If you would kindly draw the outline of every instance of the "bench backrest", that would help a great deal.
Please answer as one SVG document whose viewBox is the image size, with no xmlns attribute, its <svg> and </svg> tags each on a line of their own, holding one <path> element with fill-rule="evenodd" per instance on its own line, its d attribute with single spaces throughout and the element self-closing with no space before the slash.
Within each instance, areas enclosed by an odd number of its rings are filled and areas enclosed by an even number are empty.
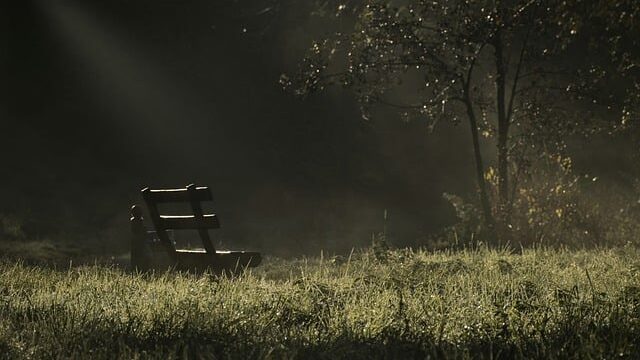
<svg viewBox="0 0 640 360">
<path fill-rule="evenodd" d="M 178 189 L 151 189 L 147 187 L 142 190 L 142 195 L 148 209 L 151 220 L 154 226 L 159 239 L 165 247 L 170 258 L 174 261 L 177 259 L 176 250 L 174 245 L 167 234 L 167 230 L 184 230 L 192 229 L 197 230 L 207 253 L 213 255 L 217 254 L 209 236 L 208 229 L 214 229 L 220 227 L 218 219 L 215 214 L 204 214 L 201 203 L 204 201 L 212 201 L 211 190 L 207 187 L 198 187 L 193 184 L 189 184 L 186 188 Z M 191 204 L 192 214 L 180 215 L 162 215 L 159 210 L 158 204 L 167 203 L 183 203 L 186 202 Z"/>
</svg>

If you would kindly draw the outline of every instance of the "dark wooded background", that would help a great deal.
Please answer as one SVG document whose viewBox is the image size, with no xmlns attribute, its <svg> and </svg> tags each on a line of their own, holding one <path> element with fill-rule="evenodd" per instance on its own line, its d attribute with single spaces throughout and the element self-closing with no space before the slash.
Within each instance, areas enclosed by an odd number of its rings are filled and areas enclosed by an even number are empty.
<svg viewBox="0 0 640 360">
<path fill-rule="evenodd" d="M 0 147 L 2 154 L 0 185 L 0 212 L 22 220 L 26 236 L 92 242 L 106 248 L 125 248 L 129 205 L 139 201 L 139 191 L 143 186 L 166 187 L 184 186 L 191 182 L 211 186 L 223 229 L 215 233 L 217 240 L 230 247 L 270 249 L 278 253 L 316 252 L 320 248 L 338 252 L 368 243 L 372 233 L 382 231 L 383 211 L 389 209 L 388 232 L 396 245 L 421 245 L 426 236 L 455 221 L 453 210 L 442 198 L 442 192 L 471 196 L 474 184 L 467 128 L 444 124 L 430 135 L 422 122 L 406 122 L 382 111 L 371 121 L 363 121 L 350 93 L 337 89 L 302 100 L 283 92 L 277 81 L 282 73 L 292 71 L 312 39 L 330 30 L 323 21 L 310 15 L 310 6 L 284 3 L 276 9 L 264 1 L 97 1 L 27 0 L 1 4 L 0 96 Z M 625 152 L 604 142 L 583 158 L 595 165 L 591 171 L 615 179 L 625 179 Z M 267 16 L 259 11 L 269 8 Z"/>
</svg>

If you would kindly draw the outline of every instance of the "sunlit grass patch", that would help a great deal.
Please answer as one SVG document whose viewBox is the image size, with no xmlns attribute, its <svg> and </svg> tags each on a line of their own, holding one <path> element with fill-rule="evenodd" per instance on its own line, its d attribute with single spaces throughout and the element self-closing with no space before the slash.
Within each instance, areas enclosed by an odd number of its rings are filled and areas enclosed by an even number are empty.
<svg viewBox="0 0 640 360">
<path fill-rule="evenodd" d="M 527 250 L 520 255 L 488 250 L 431 253 L 401 250 L 391 251 L 382 263 L 372 251 L 357 252 L 346 258 L 314 258 L 294 260 L 266 259 L 265 265 L 232 279 L 174 273 L 148 274 L 131 274 L 116 268 L 92 266 L 59 271 L 6 262 L 0 266 L 0 352 L 11 358 L 72 357 L 111 358 L 151 357 L 240 358 L 369 358 L 373 357 L 500 358 L 635 357 L 640 349 L 640 260 L 638 249 L 578 251 Z"/>
</svg>

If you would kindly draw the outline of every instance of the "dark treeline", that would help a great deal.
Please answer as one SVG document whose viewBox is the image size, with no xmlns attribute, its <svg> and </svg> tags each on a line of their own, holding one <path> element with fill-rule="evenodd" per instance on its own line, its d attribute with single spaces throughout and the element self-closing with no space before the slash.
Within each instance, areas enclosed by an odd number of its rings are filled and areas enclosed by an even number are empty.
<svg viewBox="0 0 640 360">
<path fill-rule="evenodd" d="M 0 185 L 0 211 L 3 238 L 68 240 L 100 245 L 99 249 L 126 249 L 128 205 L 140 201 L 139 191 L 143 186 L 174 187 L 192 183 L 211 186 L 223 227 L 214 234 L 224 246 L 257 248 L 285 254 L 317 251 L 321 248 L 338 252 L 370 243 L 372 234 L 385 230 L 394 245 L 426 246 L 427 237 L 456 222 L 454 208 L 441 196 L 445 192 L 469 197 L 476 193 L 474 167 L 467 127 L 443 124 L 430 133 L 422 121 L 402 121 L 397 112 L 379 108 L 373 118 L 365 121 L 353 93 L 339 88 L 301 99 L 284 91 L 279 83 L 281 74 L 294 71 L 311 42 L 354 20 L 329 21 L 315 13 L 317 4 L 297 4 L 293 2 L 173 1 L 30 1 L 2 4 L 0 127 L 0 145 L 3 157 Z M 602 182 L 631 187 L 634 172 L 632 141 L 622 137 L 612 142 L 607 137 L 601 144 L 588 146 L 578 139 L 571 140 L 577 173 L 587 172 Z M 494 152 L 493 143 L 482 138 L 482 151 Z"/>
</svg>

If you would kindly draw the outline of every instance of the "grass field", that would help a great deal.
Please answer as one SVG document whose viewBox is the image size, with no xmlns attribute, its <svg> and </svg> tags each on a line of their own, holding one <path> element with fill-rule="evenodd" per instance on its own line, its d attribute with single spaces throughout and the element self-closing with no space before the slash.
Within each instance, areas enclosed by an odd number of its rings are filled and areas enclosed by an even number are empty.
<svg viewBox="0 0 640 360">
<path fill-rule="evenodd" d="M 525 250 L 521 255 L 486 250 L 432 253 L 396 250 L 377 257 L 373 251 L 356 252 L 347 258 L 316 258 L 293 260 L 266 259 L 263 266 L 234 279 L 170 273 L 138 275 L 115 268 L 93 266 L 59 270 L 6 261 L 0 265 L 0 354 L 7 358 L 218 358 L 359 358 L 582 358 L 589 359 L 640 358 L 640 250 L 631 247 L 586 251 Z"/>
</svg>

